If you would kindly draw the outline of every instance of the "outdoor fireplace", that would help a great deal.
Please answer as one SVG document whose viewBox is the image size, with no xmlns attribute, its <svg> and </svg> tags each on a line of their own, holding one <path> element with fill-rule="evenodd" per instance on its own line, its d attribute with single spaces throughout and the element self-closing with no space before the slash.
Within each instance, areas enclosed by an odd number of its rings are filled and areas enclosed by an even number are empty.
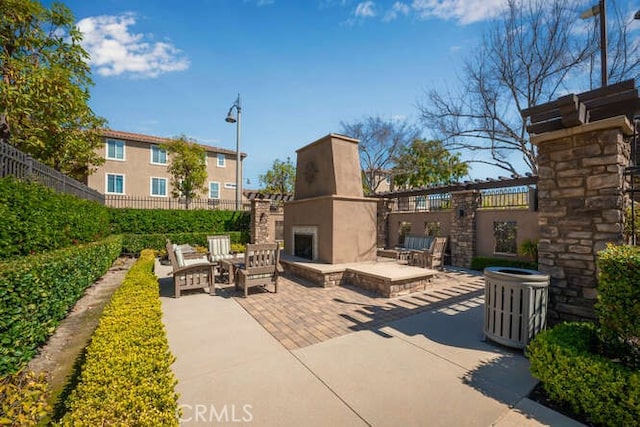
<svg viewBox="0 0 640 427">
<path fill-rule="evenodd" d="M 285 204 L 285 250 L 287 254 L 314 261 L 333 264 L 375 260 L 376 249 L 377 211 L 377 200 L 363 197 L 362 184 L 358 153 L 358 141 L 342 135 L 330 134 L 296 151 L 297 153 L 297 168 L 294 200 Z"/>
<path fill-rule="evenodd" d="M 297 257 L 313 260 L 317 259 L 317 227 L 293 226 L 293 254 Z"/>
</svg>

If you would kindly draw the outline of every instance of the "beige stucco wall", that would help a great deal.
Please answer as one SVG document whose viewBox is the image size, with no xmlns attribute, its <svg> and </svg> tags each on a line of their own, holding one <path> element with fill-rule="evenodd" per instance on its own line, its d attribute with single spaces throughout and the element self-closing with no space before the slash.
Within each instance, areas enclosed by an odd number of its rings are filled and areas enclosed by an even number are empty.
<svg viewBox="0 0 640 427">
<path fill-rule="evenodd" d="M 151 178 L 167 178 L 167 197 L 171 197 L 170 175 L 167 171 L 167 165 L 160 165 L 151 163 L 151 143 L 125 140 L 125 153 L 123 161 L 106 159 L 104 164 L 99 167 L 96 172 L 89 176 L 87 180 L 87 186 L 106 194 L 107 190 L 106 183 L 106 174 L 124 174 L 124 195 L 131 196 L 165 199 L 161 196 L 151 196 Z M 209 182 L 219 182 L 221 200 L 235 200 L 235 188 L 225 188 L 225 184 L 235 184 L 236 168 L 236 157 L 225 153 L 225 167 L 217 167 L 217 151 L 207 151 L 207 168 L 208 178 L 206 182 L 207 191 L 202 197 L 207 199 Z M 100 150 L 100 154 L 106 158 L 106 142 Z"/>
<path fill-rule="evenodd" d="M 495 238 L 493 234 L 493 225 L 494 221 L 516 221 L 517 232 L 516 233 L 516 240 L 518 249 L 526 239 L 537 240 L 539 235 L 538 228 L 538 212 L 531 211 L 526 209 L 481 209 L 477 211 L 476 224 L 477 233 L 476 240 L 476 256 L 496 257 L 495 256 L 526 259 L 526 257 L 512 255 L 494 254 L 495 242 Z"/>
<path fill-rule="evenodd" d="M 451 228 L 451 219 L 452 213 L 449 209 L 444 211 L 425 212 L 403 213 L 390 213 L 388 221 L 388 247 L 393 247 L 397 246 L 400 233 L 400 223 L 404 221 L 412 224 L 410 234 L 425 234 L 425 226 L 427 222 L 438 222 L 440 225 L 440 236 L 449 237 Z"/>
</svg>

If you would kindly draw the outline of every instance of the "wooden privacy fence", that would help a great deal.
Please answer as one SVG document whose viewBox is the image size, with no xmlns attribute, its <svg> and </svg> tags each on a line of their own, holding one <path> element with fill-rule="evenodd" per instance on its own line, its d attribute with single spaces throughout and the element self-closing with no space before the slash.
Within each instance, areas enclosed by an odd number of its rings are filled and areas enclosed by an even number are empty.
<svg viewBox="0 0 640 427">
<path fill-rule="evenodd" d="M 74 179 L 69 177 L 58 171 L 37 161 L 30 156 L 4 142 L 0 142 L 0 178 L 10 176 L 12 176 L 18 179 L 38 182 L 61 193 L 71 194 L 84 199 L 95 201 L 104 204 L 104 195 L 97 191 Z"/>
</svg>

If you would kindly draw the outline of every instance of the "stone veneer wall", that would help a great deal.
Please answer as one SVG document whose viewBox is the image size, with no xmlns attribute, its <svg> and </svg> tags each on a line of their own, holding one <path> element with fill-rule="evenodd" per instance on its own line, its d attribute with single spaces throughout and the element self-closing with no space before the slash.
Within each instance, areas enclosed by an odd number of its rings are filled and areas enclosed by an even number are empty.
<svg viewBox="0 0 640 427">
<path fill-rule="evenodd" d="M 538 148 L 538 192 L 540 237 L 539 244 L 539 270 L 551 275 L 549 321 L 595 319 L 594 305 L 597 295 L 597 252 L 605 248 L 607 243 L 622 244 L 626 182 L 623 172 L 629 161 L 630 147 L 623 139 L 623 134 L 631 132 L 631 127 L 623 116 L 576 127 L 534 136 L 530 139 Z"/>
<path fill-rule="evenodd" d="M 270 208 L 271 204 L 270 200 L 252 200 L 251 203 L 250 232 L 251 243 L 257 244 L 260 243 L 267 243 L 275 241 L 274 236 L 270 236 L 270 229 L 269 222 Z"/>
<path fill-rule="evenodd" d="M 466 191 L 453 192 L 451 196 L 453 216 L 451 227 L 450 243 L 452 259 L 451 264 L 455 266 L 469 268 L 476 251 L 476 214 L 481 202 L 481 195 L 479 191 L 475 190 L 470 190 Z"/>
</svg>

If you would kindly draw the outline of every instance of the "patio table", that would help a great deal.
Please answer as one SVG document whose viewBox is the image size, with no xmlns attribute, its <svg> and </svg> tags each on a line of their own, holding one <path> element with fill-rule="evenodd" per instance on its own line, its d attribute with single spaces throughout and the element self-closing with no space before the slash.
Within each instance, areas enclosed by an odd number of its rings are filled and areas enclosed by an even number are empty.
<svg viewBox="0 0 640 427">
<path fill-rule="evenodd" d="M 235 257 L 237 258 L 224 259 L 220 260 L 218 268 L 220 280 L 222 283 L 233 284 L 235 283 L 235 278 L 238 269 L 244 267 L 244 257 Z M 225 273 L 227 276 L 227 282 L 224 281 L 224 277 Z"/>
</svg>

